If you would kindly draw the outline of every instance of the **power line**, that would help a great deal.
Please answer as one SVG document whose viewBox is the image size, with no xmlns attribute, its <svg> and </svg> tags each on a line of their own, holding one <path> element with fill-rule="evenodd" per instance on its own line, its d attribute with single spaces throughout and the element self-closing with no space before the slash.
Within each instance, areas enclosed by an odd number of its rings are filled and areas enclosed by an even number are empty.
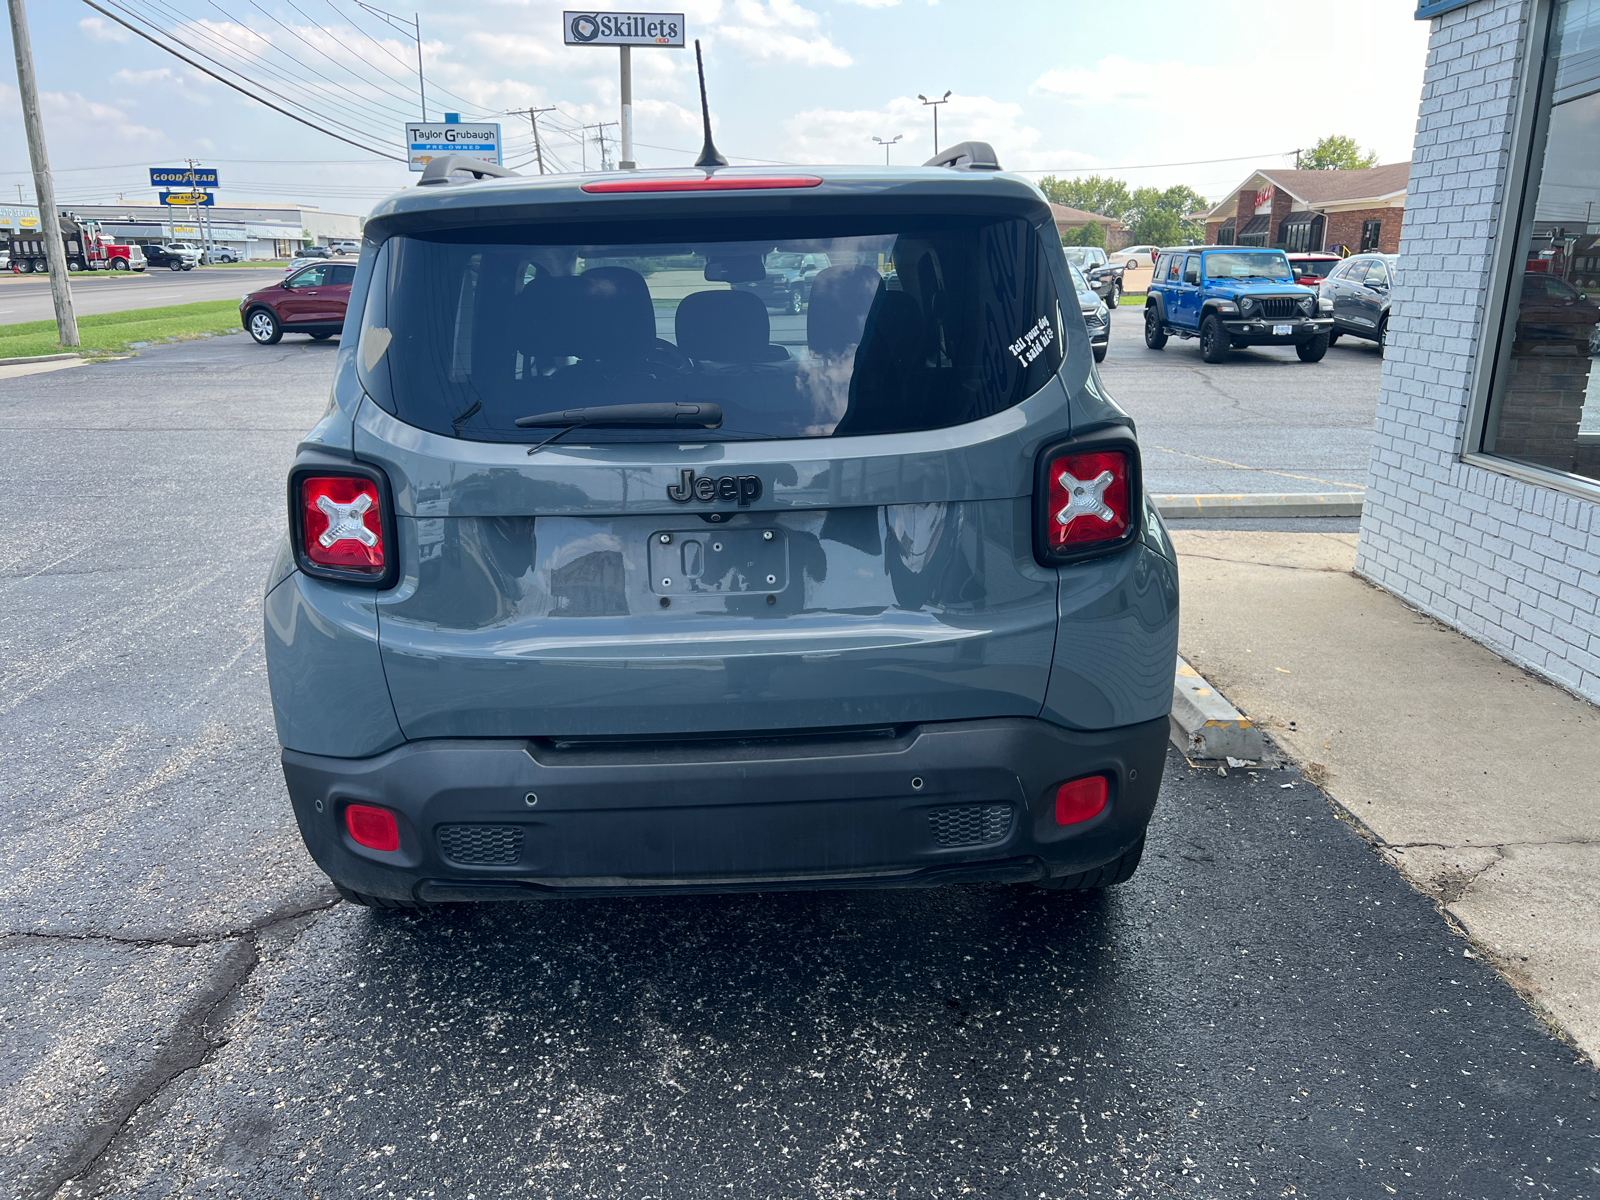
<svg viewBox="0 0 1600 1200">
<path fill-rule="evenodd" d="M 396 161 L 408 161 L 400 156 L 365 145 L 266 100 L 247 89 L 172 49 L 134 25 L 93 0 L 83 0 L 84 3 L 147 41 L 205 74 L 263 105 L 319 132 L 378 156 Z"/>
</svg>

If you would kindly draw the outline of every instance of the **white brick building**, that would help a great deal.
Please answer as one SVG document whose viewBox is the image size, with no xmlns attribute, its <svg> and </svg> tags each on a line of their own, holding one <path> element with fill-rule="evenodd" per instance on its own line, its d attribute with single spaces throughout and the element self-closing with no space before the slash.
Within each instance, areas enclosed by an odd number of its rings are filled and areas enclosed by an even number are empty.
<svg viewBox="0 0 1600 1200">
<path fill-rule="evenodd" d="M 1361 574 L 1511 659 L 1600 703 L 1600 395 L 1599 336 L 1600 243 L 1600 0 L 1418 0 L 1434 24 L 1420 108 L 1358 559 Z"/>
</svg>

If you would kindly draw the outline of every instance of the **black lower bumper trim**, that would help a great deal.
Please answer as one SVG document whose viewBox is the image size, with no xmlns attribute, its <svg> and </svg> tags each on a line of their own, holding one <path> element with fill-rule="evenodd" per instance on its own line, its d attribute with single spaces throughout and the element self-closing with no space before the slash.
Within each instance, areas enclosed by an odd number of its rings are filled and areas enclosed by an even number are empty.
<svg viewBox="0 0 1600 1200">
<path fill-rule="evenodd" d="M 579 744 L 513 739 L 448 739 L 414 742 L 370 759 L 334 759 L 284 750 L 283 767 L 295 813 L 311 855 L 332 879 L 355 892 L 396 900 L 528 899 L 561 896 L 920 886 L 980 880 L 1024 880 L 1090 871 L 1119 857 L 1139 840 L 1151 816 L 1165 761 L 1167 718 L 1107 731 L 1071 731 L 1034 718 L 1001 718 L 910 726 L 873 736 L 822 731 L 805 738 Z M 1055 823 L 1054 792 L 1060 783 L 1094 773 L 1107 776 L 1109 802 L 1099 816 L 1066 828 Z M 399 849 L 379 852 L 356 844 L 345 828 L 344 809 L 355 802 L 392 810 L 399 829 Z"/>
</svg>

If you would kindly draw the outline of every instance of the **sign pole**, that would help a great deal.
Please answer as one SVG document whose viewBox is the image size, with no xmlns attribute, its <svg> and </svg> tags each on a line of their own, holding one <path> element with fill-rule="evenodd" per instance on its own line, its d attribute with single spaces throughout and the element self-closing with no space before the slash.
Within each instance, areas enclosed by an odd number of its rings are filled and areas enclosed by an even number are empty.
<svg viewBox="0 0 1600 1200">
<path fill-rule="evenodd" d="M 619 47 L 620 63 L 621 119 L 620 125 L 621 157 L 617 167 L 622 170 L 636 170 L 637 166 L 633 156 L 631 46 L 623 45 Z"/>
<path fill-rule="evenodd" d="M 8 0 L 10 20 L 22 110 L 39 212 L 39 230 L 44 242 L 60 345 L 70 347 L 81 345 L 71 294 L 59 213 L 57 209 L 38 99 L 24 0 Z"/>
</svg>

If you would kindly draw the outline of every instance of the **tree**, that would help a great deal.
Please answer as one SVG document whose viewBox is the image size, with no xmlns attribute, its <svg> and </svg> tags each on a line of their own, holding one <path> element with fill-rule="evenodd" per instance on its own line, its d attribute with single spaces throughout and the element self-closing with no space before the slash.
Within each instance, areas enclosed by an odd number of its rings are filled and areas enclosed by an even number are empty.
<svg viewBox="0 0 1600 1200">
<path fill-rule="evenodd" d="M 1129 203 L 1129 189 L 1123 181 L 1114 178 L 1095 175 L 1066 181 L 1050 175 L 1041 180 L 1039 186 L 1051 202 L 1117 219 L 1123 218 Z"/>
<path fill-rule="evenodd" d="M 1369 151 L 1364 153 L 1353 138 L 1341 135 L 1330 135 L 1319 140 L 1311 150 L 1299 156 L 1299 168 L 1314 170 L 1342 170 L 1371 168 L 1378 164 L 1377 153 Z"/>
<path fill-rule="evenodd" d="M 1200 242 L 1204 237 L 1204 223 L 1184 220 L 1187 215 L 1210 207 L 1204 197 L 1185 185 L 1176 185 L 1163 191 L 1155 188 L 1139 188 L 1131 193 L 1129 207 L 1124 217 L 1130 228 L 1130 238 L 1134 244 L 1171 245 Z"/>
<path fill-rule="evenodd" d="M 1104 248 L 1106 244 L 1104 227 L 1097 222 L 1087 222 L 1082 226 L 1064 231 L 1062 235 L 1062 244 L 1072 246 L 1096 246 Z"/>
</svg>

